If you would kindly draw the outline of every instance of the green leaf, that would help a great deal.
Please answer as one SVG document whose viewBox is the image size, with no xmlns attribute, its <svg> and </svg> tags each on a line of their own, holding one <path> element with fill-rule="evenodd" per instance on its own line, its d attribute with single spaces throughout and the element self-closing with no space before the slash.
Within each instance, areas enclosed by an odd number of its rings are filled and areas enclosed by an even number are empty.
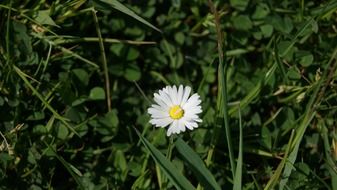
<svg viewBox="0 0 337 190">
<path fill-rule="evenodd" d="M 174 36 L 176 42 L 180 45 L 182 45 L 184 43 L 185 39 L 185 35 L 181 32 L 177 32 Z"/>
<path fill-rule="evenodd" d="M 119 123 L 118 117 L 117 114 L 117 110 L 114 109 L 104 115 L 104 117 L 98 121 L 107 127 L 117 127 Z"/>
<path fill-rule="evenodd" d="M 205 189 L 209 189 L 220 190 L 221 188 L 216 181 L 214 177 L 211 172 L 207 169 L 204 163 L 199 156 L 199 155 L 194 152 L 193 149 L 180 138 L 178 138 L 178 139 L 175 143 L 177 149 L 189 166 L 195 174 L 199 181 Z"/>
<path fill-rule="evenodd" d="M 272 35 L 273 31 L 273 26 L 268 24 L 260 26 L 260 29 L 264 37 L 270 37 Z"/>
<path fill-rule="evenodd" d="M 60 124 L 60 125 L 56 127 L 57 133 L 57 137 L 60 139 L 64 140 L 68 137 L 69 133 L 69 132 L 66 126 L 62 124 Z"/>
<path fill-rule="evenodd" d="M 73 69 L 72 71 L 78 80 L 85 86 L 87 86 L 89 82 L 89 76 L 87 72 L 83 69 Z"/>
<path fill-rule="evenodd" d="M 249 0 L 230 0 L 230 2 L 231 6 L 232 6 L 237 9 L 242 11 L 245 10 L 249 2 Z"/>
<path fill-rule="evenodd" d="M 299 71 L 297 71 L 296 67 L 293 67 L 289 68 L 289 69 L 287 73 L 287 74 L 290 79 L 292 79 L 296 80 L 301 78 L 301 73 L 300 75 Z"/>
<path fill-rule="evenodd" d="M 132 17 L 142 23 L 150 27 L 159 32 L 161 32 L 161 30 L 151 24 L 139 16 L 131 10 L 124 5 L 119 2 L 120 1 L 114 0 L 94 0 L 94 2 L 98 3 L 102 3 L 108 5 L 108 6 L 113 8 L 119 11 Z"/>
<path fill-rule="evenodd" d="M 266 17 L 270 12 L 270 10 L 267 4 L 261 3 L 262 4 L 258 4 L 254 13 L 252 16 L 253 19 L 262 19 Z"/>
<path fill-rule="evenodd" d="M 140 54 L 138 50 L 134 48 L 129 48 L 127 49 L 127 53 L 126 60 L 128 61 L 132 61 L 136 60 L 139 56 Z"/>
<path fill-rule="evenodd" d="M 105 92 L 103 88 L 99 87 L 93 87 L 95 88 L 91 89 L 89 96 L 89 99 L 94 100 L 104 100 L 105 98 Z"/>
<path fill-rule="evenodd" d="M 125 71 L 124 77 L 128 80 L 131 81 L 138 81 L 141 77 L 141 73 L 140 69 L 137 65 L 133 64 L 129 64 Z"/>
<path fill-rule="evenodd" d="M 192 190 L 196 188 L 177 170 L 177 169 L 160 151 L 156 148 L 146 139 L 140 134 L 138 130 L 134 128 L 141 141 L 147 150 L 148 150 L 152 157 L 169 179 L 172 184 L 178 189 L 185 190 Z"/>
<path fill-rule="evenodd" d="M 232 21 L 235 28 L 239 30 L 248 30 L 252 28 L 252 23 L 249 17 L 245 15 L 239 15 L 239 16 L 232 18 Z"/>
<path fill-rule="evenodd" d="M 35 19 L 37 22 L 43 25 L 49 25 L 59 27 L 53 20 L 49 15 L 50 14 L 50 10 L 42 10 L 38 11 L 36 16 Z"/>
<path fill-rule="evenodd" d="M 268 128 L 266 127 L 262 127 L 261 131 L 261 135 L 262 139 L 261 140 L 263 145 L 267 148 L 269 149 L 267 150 L 271 150 L 272 146 L 272 137 L 270 132 Z"/>
<path fill-rule="evenodd" d="M 299 63 L 303 66 L 306 67 L 310 66 L 313 62 L 314 58 L 312 54 L 308 54 L 310 55 L 306 55 L 301 58 Z"/>
</svg>

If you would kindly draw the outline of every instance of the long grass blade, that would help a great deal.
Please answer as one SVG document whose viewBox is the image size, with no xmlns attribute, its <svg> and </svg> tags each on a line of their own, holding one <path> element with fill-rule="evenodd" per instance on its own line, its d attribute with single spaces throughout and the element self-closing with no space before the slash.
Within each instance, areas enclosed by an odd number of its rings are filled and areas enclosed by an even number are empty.
<svg viewBox="0 0 337 190">
<path fill-rule="evenodd" d="M 282 175 L 282 180 L 280 181 L 279 188 L 281 190 L 283 190 L 288 180 L 293 169 L 293 165 L 296 160 L 300 144 L 307 127 L 310 123 L 316 113 L 315 110 L 319 105 L 322 100 L 325 90 L 327 86 L 333 78 L 337 65 L 337 60 L 336 62 L 337 54 L 337 49 L 336 47 L 333 53 L 322 76 L 315 86 L 314 84 L 314 90 L 308 103 L 306 108 L 306 112 L 303 115 L 303 119 L 300 124 L 296 131 L 295 137 L 292 145 L 292 149 L 287 163 L 286 163 L 284 171 Z M 323 86 L 323 81 L 325 83 Z"/>
<path fill-rule="evenodd" d="M 62 157 L 57 154 L 53 147 L 48 144 L 49 143 L 44 142 L 45 144 L 48 148 L 53 154 L 62 164 L 73 178 L 77 184 L 81 189 L 86 189 L 81 181 L 80 177 L 79 176 L 80 173 L 77 168 L 70 164 Z"/>
<path fill-rule="evenodd" d="M 328 130 L 324 125 L 323 128 L 322 133 L 324 145 L 324 150 L 326 158 L 326 160 L 328 167 L 327 167 L 331 177 L 331 184 L 332 190 L 337 190 L 337 174 L 335 166 L 336 166 L 334 159 L 333 160 L 331 152 L 332 148 L 330 146 L 328 135 Z"/>
<path fill-rule="evenodd" d="M 110 89 L 110 82 L 108 70 L 106 54 L 105 55 L 105 50 L 102 37 L 100 28 L 97 15 L 96 16 L 96 12 L 93 7 L 92 12 L 92 14 L 94 18 L 95 25 L 97 34 L 98 35 L 100 51 L 102 59 L 103 70 L 105 82 L 105 87 L 106 99 L 108 111 L 109 113 L 111 110 L 111 106 Z"/>
<path fill-rule="evenodd" d="M 294 136 L 294 131 L 292 131 L 288 144 L 288 145 L 286 149 L 285 154 L 281 162 L 278 166 L 273 175 L 268 182 L 264 189 L 265 190 L 270 190 L 274 189 L 274 187 L 278 182 L 281 175 L 283 169 L 287 160 L 288 155 L 291 148 L 291 146 Z"/>
<path fill-rule="evenodd" d="M 205 189 L 209 189 L 220 190 L 221 188 L 216 181 L 214 177 L 211 172 L 207 169 L 204 163 L 201 159 L 198 154 L 196 154 L 190 146 L 184 141 L 180 138 L 175 142 L 176 147 L 178 151 L 182 156 L 191 169 L 195 174 L 199 181 Z"/>
<path fill-rule="evenodd" d="M 261 91 L 262 87 L 269 81 L 274 74 L 275 71 L 277 67 L 277 66 L 276 62 L 266 73 L 264 77 L 260 80 L 250 92 L 250 93 L 245 96 L 240 102 L 240 108 L 242 109 L 246 107 L 248 105 L 258 96 Z M 229 115 L 231 115 L 235 113 L 237 111 L 238 107 L 236 106 L 229 110 Z"/>
<path fill-rule="evenodd" d="M 235 166 L 233 149 L 231 135 L 231 130 L 229 124 L 228 114 L 227 95 L 227 64 L 224 64 L 223 42 L 223 39 L 220 24 L 220 20 L 219 15 L 214 4 L 213 4 L 212 0 L 208 0 L 211 11 L 214 15 L 214 20 L 216 28 L 217 34 L 217 39 L 218 55 L 219 59 L 218 72 L 218 81 L 219 79 L 218 86 L 219 90 L 218 95 L 218 108 L 219 114 L 223 117 L 224 121 L 225 130 L 226 134 L 226 138 L 229 155 L 230 160 L 230 164 L 233 178 L 235 177 L 235 170 L 236 166 Z"/>
<path fill-rule="evenodd" d="M 67 119 L 63 117 L 45 100 L 43 97 L 32 85 L 28 80 L 26 76 L 27 76 L 26 74 L 17 67 L 15 66 L 13 66 L 14 69 L 19 76 L 29 88 L 33 91 L 34 95 L 38 97 L 45 107 L 54 114 L 55 118 L 59 120 L 71 131 L 78 136 L 80 135 L 70 126 L 70 124 L 65 120 Z"/>
<path fill-rule="evenodd" d="M 243 135 L 242 124 L 241 115 L 241 111 L 240 106 L 238 112 L 239 114 L 239 150 L 237 162 L 235 176 L 234 181 L 233 190 L 241 190 L 242 188 L 242 175 L 243 157 Z M 240 104 L 238 105 L 239 107 L 240 105 Z"/>
<path fill-rule="evenodd" d="M 135 130 L 141 141 L 147 150 L 148 150 L 152 157 L 159 166 L 161 169 L 166 175 L 170 181 L 177 189 L 186 190 L 192 190 L 196 188 L 176 169 L 176 168 L 166 157 L 145 138 L 141 135 L 137 129 L 135 129 Z"/>
<path fill-rule="evenodd" d="M 108 5 L 112 8 L 113 8 L 121 12 L 130 16 L 135 19 L 144 24 L 161 33 L 161 30 L 159 29 L 142 18 L 135 13 L 124 5 L 118 1 L 116 0 L 95 0 L 96 3 L 103 3 Z"/>
</svg>

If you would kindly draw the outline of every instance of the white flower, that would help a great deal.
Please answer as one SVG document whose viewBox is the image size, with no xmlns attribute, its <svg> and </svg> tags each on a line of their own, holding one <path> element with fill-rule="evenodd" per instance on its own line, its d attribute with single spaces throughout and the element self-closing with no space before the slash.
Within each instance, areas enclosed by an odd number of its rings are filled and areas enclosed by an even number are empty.
<svg viewBox="0 0 337 190">
<path fill-rule="evenodd" d="M 165 127 L 169 125 L 167 132 L 167 136 L 170 136 L 172 134 L 179 134 L 180 132 L 184 132 L 187 127 L 190 131 L 198 127 L 197 123 L 202 121 L 197 114 L 202 112 L 201 106 L 199 104 L 201 103 L 200 96 L 196 93 L 189 97 L 191 89 L 188 85 L 184 88 L 181 84 L 177 90 L 177 86 L 167 86 L 161 90 L 159 90 L 159 93 L 154 93 L 154 100 L 157 104 L 153 104 L 149 109 L 148 107 L 148 112 L 151 116 L 150 123 L 158 127 Z"/>
</svg>

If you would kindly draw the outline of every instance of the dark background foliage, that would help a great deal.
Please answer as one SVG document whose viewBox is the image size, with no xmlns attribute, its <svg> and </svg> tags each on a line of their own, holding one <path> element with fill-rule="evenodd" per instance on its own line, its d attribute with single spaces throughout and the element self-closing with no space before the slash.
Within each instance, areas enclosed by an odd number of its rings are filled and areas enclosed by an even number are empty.
<svg viewBox="0 0 337 190">
<path fill-rule="evenodd" d="M 206 159 L 216 126 L 223 126 L 217 107 L 218 81 L 217 40 L 214 19 L 207 2 L 198 0 L 184 1 L 175 0 L 169 1 L 120 1 L 128 8 L 160 30 L 159 32 L 108 3 L 104 0 L 30 1 L 0 1 L 0 143 L 0 188 L 5 189 L 74 189 L 78 188 L 93 189 L 159 189 L 158 170 L 149 154 L 140 142 L 133 128 L 137 128 L 158 149 L 166 153 L 169 140 L 165 134 L 165 130 L 152 127 L 148 122 L 149 116 L 146 111 L 152 101 L 152 94 L 165 85 L 182 84 L 191 86 L 202 96 L 203 122 L 196 130 L 185 133 L 183 137 L 202 159 Z M 315 113 L 302 139 L 293 171 L 286 186 L 291 189 L 336 189 L 336 167 L 336 83 L 335 51 L 337 28 L 336 11 L 337 5 L 336 1 L 308 1 L 232 0 L 228 2 L 215 2 L 221 18 L 220 22 L 224 37 L 225 62 L 228 66 L 227 75 L 230 125 L 236 156 L 239 134 L 239 110 L 244 131 L 243 187 L 247 189 L 260 189 L 266 185 L 284 155 L 292 131 L 299 128 L 320 78 L 324 78 L 320 93 L 315 99 Z M 232 186 L 225 132 L 221 129 L 210 169 L 221 187 L 228 188 Z M 173 149 L 172 162 L 196 186 L 199 182 L 188 169 L 177 152 Z M 104 40 L 107 70 L 104 69 L 104 59 L 100 48 L 98 30 Z M 106 102 L 106 73 L 109 77 L 111 107 Z M 173 188 L 169 182 L 167 188 Z"/>
</svg>

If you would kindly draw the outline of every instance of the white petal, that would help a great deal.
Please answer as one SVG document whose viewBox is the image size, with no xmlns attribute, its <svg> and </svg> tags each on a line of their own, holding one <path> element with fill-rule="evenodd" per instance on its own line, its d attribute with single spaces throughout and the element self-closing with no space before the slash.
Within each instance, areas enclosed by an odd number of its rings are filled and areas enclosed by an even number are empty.
<svg viewBox="0 0 337 190">
<path fill-rule="evenodd" d="M 161 108 L 162 106 L 162 109 L 167 110 L 169 109 L 169 106 L 165 103 L 158 97 L 160 95 L 157 96 L 155 93 L 154 100 Z"/>
<path fill-rule="evenodd" d="M 185 122 L 186 127 L 190 130 L 193 130 L 193 127 L 190 122 Z"/>
<path fill-rule="evenodd" d="M 177 120 L 173 120 L 173 121 L 170 126 L 170 127 L 167 131 L 167 136 L 170 136 L 172 134 L 178 134 L 179 133 L 179 129 L 178 122 Z"/>
<path fill-rule="evenodd" d="M 164 109 L 164 107 L 162 107 L 156 104 L 152 104 L 151 107 L 152 108 L 166 112 L 167 110 Z"/>
<path fill-rule="evenodd" d="M 169 113 L 167 112 L 162 111 L 151 107 L 151 108 L 148 109 L 148 113 L 152 115 L 150 116 L 153 118 L 162 118 L 169 117 Z"/>
<path fill-rule="evenodd" d="M 176 132 L 177 130 L 177 120 L 173 120 L 173 122 L 171 123 L 167 132 L 167 136 L 171 136 L 170 135 L 178 132 Z"/>
<path fill-rule="evenodd" d="M 172 127 L 169 127 L 167 131 L 167 136 L 170 136 L 172 133 Z"/>
<path fill-rule="evenodd" d="M 170 107 L 171 103 L 170 100 L 166 100 L 168 99 L 161 94 L 163 93 L 159 92 L 160 93 L 162 93 L 160 94 L 154 93 L 154 100 L 160 105 L 162 105 L 158 103 L 161 102 L 163 103 L 161 104 L 164 104 L 168 107 Z"/>
<path fill-rule="evenodd" d="M 202 122 L 202 119 L 198 118 L 199 119 L 194 119 L 194 121 L 198 122 Z"/>
<path fill-rule="evenodd" d="M 195 93 L 195 94 L 192 95 L 187 101 L 183 106 L 182 104 L 182 108 L 184 109 L 188 109 L 190 107 L 194 106 L 198 106 L 201 102 L 202 101 L 198 98 L 200 97 L 199 95 Z"/>
<path fill-rule="evenodd" d="M 179 134 L 181 132 L 185 132 L 186 128 L 185 129 L 185 124 L 184 120 L 180 120 L 182 119 L 178 120 Z"/>
<path fill-rule="evenodd" d="M 196 106 L 198 107 L 193 107 L 185 108 L 185 114 L 198 114 L 202 112 L 201 106 Z"/>
<path fill-rule="evenodd" d="M 169 117 L 166 118 L 154 119 L 149 120 L 151 121 L 149 122 L 157 127 L 165 127 L 171 123 L 172 123 L 173 120 Z"/>
<path fill-rule="evenodd" d="M 167 94 L 168 94 L 168 90 L 169 86 L 167 86 L 161 90 L 166 93 Z"/>
<path fill-rule="evenodd" d="M 198 126 L 199 125 L 195 122 L 186 122 L 186 125 L 188 125 L 193 128 L 197 128 Z"/>
<path fill-rule="evenodd" d="M 184 92 L 183 97 L 180 104 L 181 106 L 185 106 L 184 105 L 188 99 L 189 96 L 191 91 L 191 87 L 187 86 L 186 85 Z"/>
<path fill-rule="evenodd" d="M 177 99 L 177 105 L 181 105 L 181 103 L 183 96 L 184 89 L 182 85 L 180 85 L 178 90 Z"/>
<path fill-rule="evenodd" d="M 164 101 L 169 107 L 173 105 L 173 103 L 171 99 L 167 93 L 162 91 L 158 93 L 161 93 L 159 94 L 161 99 L 163 100 L 161 101 Z"/>
<path fill-rule="evenodd" d="M 175 96 L 175 104 L 178 105 L 178 90 L 177 86 L 174 85 L 173 87 L 173 91 Z"/>
<path fill-rule="evenodd" d="M 173 105 L 177 105 L 178 104 L 177 101 L 177 97 L 178 91 L 177 93 L 177 88 L 175 85 L 171 87 L 170 90 L 170 97 L 172 101 Z"/>
</svg>

